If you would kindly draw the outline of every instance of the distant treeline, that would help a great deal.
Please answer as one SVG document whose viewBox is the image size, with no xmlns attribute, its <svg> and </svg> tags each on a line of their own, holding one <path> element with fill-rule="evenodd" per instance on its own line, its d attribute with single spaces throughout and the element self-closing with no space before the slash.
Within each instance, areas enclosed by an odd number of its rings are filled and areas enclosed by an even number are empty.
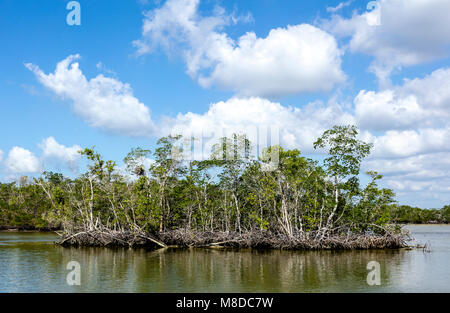
<svg viewBox="0 0 450 313">
<path fill-rule="evenodd" d="M 130 234 L 152 234 L 156 236 L 172 231 L 236 234 L 233 238 L 239 238 L 239 234 L 257 232 L 289 238 L 323 240 L 336 236 L 386 234 L 394 222 L 417 222 L 448 221 L 448 207 L 440 212 L 420 210 L 395 205 L 393 190 L 378 188 L 378 181 L 383 177 L 375 172 L 366 173 L 372 178 L 367 186 L 361 186 L 359 178 L 361 161 L 370 154 L 371 145 L 357 139 L 358 130 L 353 126 L 336 126 L 326 132 L 315 142 L 314 147 L 329 152 L 323 163 L 303 157 L 298 150 L 286 150 L 279 146 L 268 147 L 259 159 L 251 159 L 249 151 L 252 145 L 245 136 L 234 135 L 230 138 L 223 138 L 214 146 L 209 159 L 202 161 L 184 161 L 181 156 L 180 135 L 161 138 L 154 153 L 140 148 L 133 149 L 124 160 L 128 174 L 118 172 L 116 162 L 103 160 L 102 156 L 93 149 L 85 149 L 79 152 L 90 162 L 86 172 L 76 178 L 69 178 L 57 173 L 46 172 L 39 178 L 28 179 L 24 177 L 18 182 L 0 185 L 0 225 L 22 228 L 61 228 L 66 235 L 105 230 Z M 145 166 L 150 156 L 155 161 L 149 166 Z M 275 154 L 278 160 L 274 168 L 272 158 Z"/>
<path fill-rule="evenodd" d="M 403 224 L 433 224 L 437 223 L 444 224 L 450 223 L 450 205 L 447 205 L 440 209 L 423 209 L 415 207 L 404 205 L 392 205 L 390 210 L 390 214 L 392 218 L 393 222 Z"/>
<path fill-rule="evenodd" d="M 22 177 L 19 182 L 7 183 L 0 183 L 0 230 L 12 228 L 23 230 L 40 230 L 59 229 L 62 225 L 59 223 L 50 222 L 45 218 L 51 211 L 52 207 L 48 198 L 39 185 L 26 177 Z"/>
</svg>

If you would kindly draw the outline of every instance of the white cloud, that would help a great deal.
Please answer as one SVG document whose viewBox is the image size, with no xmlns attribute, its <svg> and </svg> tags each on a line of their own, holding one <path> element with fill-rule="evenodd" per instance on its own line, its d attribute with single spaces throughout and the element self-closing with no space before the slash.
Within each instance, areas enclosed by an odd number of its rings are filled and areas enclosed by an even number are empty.
<svg viewBox="0 0 450 313">
<path fill-rule="evenodd" d="M 374 10 L 360 14 L 355 13 L 351 18 L 346 19 L 336 15 L 329 21 L 325 22 L 323 26 L 335 35 L 350 36 L 349 46 L 351 51 L 364 53 L 376 57 L 370 68 L 378 77 L 383 86 L 389 84 L 389 74 L 396 68 L 414 65 L 445 58 L 450 56 L 450 20 L 447 15 L 450 10 L 450 1 L 446 0 L 378 0 L 379 6 Z M 379 18 L 379 23 L 372 23 Z"/>
<path fill-rule="evenodd" d="M 169 51 L 181 50 L 187 66 L 187 73 L 194 78 L 204 87 L 217 86 L 222 89 L 231 90 L 242 96 L 277 96 L 316 91 L 329 91 L 337 84 L 342 83 L 346 78 L 341 68 L 341 52 L 334 37 L 320 29 L 307 24 L 296 25 L 271 30 L 266 38 L 258 38 L 253 31 L 242 36 L 236 41 L 232 39 L 223 31 L 224 27 L 236 21 L 233 17 L 225 14 L 223 9 L 218 8 L 213 16 L 201 17 L 198 11 L 199 0 L 168 0 L 161 8 L 148 12 L 145 17 L 143 26 L 142 39 L 134 43 L 139 47 L 138 53 L 142 54 L 151 52 L 158 45 Z"/>
<path fill-rule="evenodd" d="M 4 151 L 0 150 L 0 163 L 3 159 L 3 152 Z"/>
<path fill-rule="evenodd" d="M 373 159 L 365 162 L 364 168 L 368 170 L 375 170 L 384 175 L 384 180 L 387 184 L 387 186 L 394 189 L 399 197 L 400 203 L 405 203 L 417 206 L 428 207 L 433 206 L 440 207 L 444 204 L 448 204 L 450 200 L 450 152 L 438 152 L 408 157 L 401 159 Z M 416 197 L 419 191 L 421 197 Z"/>
<path fill-rule="evenodd" d="M 14 146 L 9 152 L 8 157 L 5 161 L 6 168 L 9 172 L 14 174 L 21 173 L 39 173 L 42 167 L 40 162 L 38 158 L 30 151 L 20 147 Z"/>
<path fill-rule="evenodd" d="M 287 107 L 275 102 L 256 97 L 249 98 L 233 98 L 226 101 L 211 104 L 209 110 L 203 114 L 188 113 L 178 115 L 176 119 L 169 119 L 165 121 L 165 125 L 171 125 L 172 129 L 165 129 L 164 132 L 191 134 L 195 137 L 205 136 L 211 138 L 214 144 L 219 137 L 229 136 L 235 133 L 249 133 L 249 139 L 255 144 L 256 132 L 260 126 L 262 130 L 266 127 L 272 131 L 279 132 L 279 140 L 282 145 L 289 148 L 300 148 L 304 152 L 313 152 L 313 143 L 326 129 L 330 128 L 335 124 L 351 124 L 355 122 L 351 115 L 343 111 L 339 105 L 335 104 L 324 105 L 320 103 L 311 103 L 302 108 Z"/>
<path fill-rule="evenodd" d="M 365 164 L 365 168 L 377 171 L 386 176 L 384 181 L 397 192 L 399 202 L 426 207 L 433 205 L 439 207 L 450 200 L 450 105 L 450 69 L 440 69 L 423 78 L 418 78 L 411 80 L 405 80 L 403 85 L 391 87 L 380 92 L 368 91 L 361 91 L 355 99 L 355 117 L 360 128 L 365 129 L 362 135 L 365 139 L 375 144 L 371 157 Z M 416 196 L 420 191 L 420 197 Z"/>
<path fill-rule="evenodd" d="M 374 169 L 386 176 L 389 180 L 393 181 L 399 178 L 410 181 L 428 181 L 435 180 L 450 179 L 450 152 L 439 152 L 435 153 L 431 153 L 403 158 L 400 163 L 397 159 L 388 159 L 384 158 L 378 159 L 373 159 L 366 162 L 366 167 Z M 450 188 L 450 184 L 445 185 L 440 185 L 439 189 L 447 190 Z"/>
<path fill-rule="evenodd" d="M 448 144 L 450 141 L 450 128 L 427 128 L 423 129 L 399 131 L 391 130 L 380 136 L 374 138 L 374 143 L 373 156 L 378 158 L 383 157 L 401 158 L 423 154 L 450 151 L 450 147 Z"/>
<path fill-rule="evenodd" d="M 344 8 L 345 7 L 349 6 L 353 1 L 354 0 L 350 0 L 348 1 L 339 3 L 336 7 L 327 7 L 327 12 L 335 13 L 336 12 Z"/>
<path fill-rule="evenodd" d="M 42 151 L 42 153 L 39 157 L 30 151 L 24 148 L 16 146 L 9 151 L 8 156 L 4 163 L 7 171 L 14 176 L 14 174 L 34 174 L 39 173 L 50 168 L 58 167 L 58 170 L 61 170 L 61 166 L 68 167 L 74 174 L 78 169 L 78 162 L 81 157 L 78 152 L 82 148 L 76 144 L 71 147 L 67 147 L 57 142 L 53 136 L 45 139 L 40 143 L 38 145 Z M 1 161 L 2 152 L 0 149 L 0 159 Z"/>
<path fill-rule="evenodd" d="M 100 71 L 112 76 L 115 77 L 117 76 L 116 72 L 115 72 L 107 67 L 100 61 L 96 64 L 96 68 Z"/>
<path fill-rule="evenodd" d="M 355 116 L 358 126 L 365 131 L 364 136 L 374 144 L 373 156 L 377 158 L 403 158 L 433 153 L 446 152 L 450 151 L 450 105 L 450 69 L 439 69 L 422 79 L 405 80 L 403 86 L 397 86 L 378 92 L 362 90 L 355 99 Z M 373 135 L 369 131 L 377 134 Z"/>
<path fill-rule="evenodd" d="M 311 103 L 301 108 L 284 106 L 279 103 L 256 97 L 248 98 L 233 98 L 226 101 L 211 104 L 209 110 L 203 114 L 190 113 L 180 114 L 175 119 L 166 119 L 164 125 L 168 126 L 173 125 L 172 133 L 207 139 L 206 146 L 201 157 L 205 157 L 209 152 L 208 148 L 223 136 L 229 136 L 233 133 L 246 133 L 250 135 L 250 140 L 255 144 L 255 129 L 266 126 L 279 130 L 280 143 L 287 148 L 298 148 L 304 153 L 318 153 L 312 148 L 313 143 L 323 132 L 334 125 L 359 124 L 357 116 L 345 111 L 342 105 L 332 102 L 325 104 L 319 102 Z M 397 130 L 388 128 L 373 133 L 366 129 L 362 131 L 360 139 L 374 143 L 373 154 L 364 164 L 364 170 L 375 170 L 386 176 L 383 181 L 397 192 L 404 203 L 412 203 L 408 201 L 418 190 L 423 191 L 424 201 L 419 201 L 416 205 L 426 206 L 432 203 L 438 206 L 449 200 L 448 193 L 450 172 L 450 145 L 450 127 L 430 127 L 417 128 L 412 124 L 406 129 Z M 418 84 L 420 80 L 412 80 L 406 82 L 397 93 L 402 95 L 411 89 L 411 85 Z M 383 122 L 383 114 L 374 116 L 375 121 Z M 427 97 L 428 101 L 438 105 L 440 101 Z M 163 128 L 162 132 L 169 132 L 170 128 Z M 415 94 L 418 100 L 421 95 Z M 425 83 L 426 79 L 420 82 Z"/>
<path fill-rule="evenodd" d="M 426 112 L 418 103 L 417 98 L 411 95 L 405 98 L 397 98 L 395 92 L 391 90 L 388 90 L 377 93 L 372 91 L 366 91 L 362 90 L 355 99 L 356 115 L 361 125 L 366 128 L 378 130 L 405 128 L 420 121 L 426 122 Z"/>
<path fill-rule="evenodd" d="M 355 99 L 355 114 L 361 128 L 376 130 L 399 129 L 414 129 L 426 127 L 438 127 L 448 123 L 450 116 L 450 69 L 440 69 L 422 79 L 406 80 L 403 86 L 394 87 L 380 92 L 367 91 L 363 90 L 359 94 Z"/>
<path fill-rule="evenodd" d="M 43 152 L 42 157 L 44 160 L 51 161 L 63 162 L 68 168 L 74 172 L 78 169 L 78 161 L 81 156 L 78 152 L 83 149 L 79 146 L 74 144 L 72 147 L 67 147 L 58 143 L 52 136 L 43 140 L 39 145 Z"/>
<path fill-rule="evenodd" d="M 377 170 L 386 175 L 389 186 L 406 195 L 420 189 L 436 199 L 448 199 L 448 177 L 450 165 L 443 158 L 448 158 L 450 151 L 450 69 L 440 69 L 423 78 L 407 80 L 400 86 L 394 86 L 378 92 L 362 90 L 354 99 L 354 112 L 348 112 L 343 106 L 331 100 L 327 103 L 313 102 L 299 108 L 288 106 L 259 97 L 236 96 L 228 100 L 210 104 L 208 112 L 179 114 L 175 117 L 164 117 L 155 128 L 147 108 L 132 95 L 130 87 L 115 79 L 99 76 L 89 81 L 78 68 L 78 63 L 73 63 L 77 56 L 72 56 L 58 64 L 56 71 L 47 75 L 33 65 L 27 65 L 37 76 L 42 83 L 56 94 L 74 101 L 74 110 L 92 125 L 130 135 L 136 134 L 165 136 L 169 133 L 193 134 L 196 138 L 203 134 L 214 144 L 218 138 L 235 133 L 250 132 L 250 139 L 256 144 L 252 134 L 259 126 L 279 130 L 281 144 L 288 148 L 299 148 L 304 153 L 314 153 L 313 142 L 326 130 L 337 124 L 357 124 L 362 130 L 361 138 L 374 143 L 373 153 L 367 164 L 371 165 L 368 169 Z M 72 169 L 76 167 L 78 146 L 67 147 L 58 143 L 52 136 L 40 143 L 43 153 L 41 158 L 43 162 L 54 160 L 65 163 Z M 31 152 L 19 147 L 14 147 L 5 162 L 6 168 L 13 173 L 37 173 L 44 166 Z M 114 104 L 112 110 L 105 104 L 110 101 Z M 131 117 L 138 119 L 137 125 Z M 441 158 L 436 162 L 432 158 Z M 95 117 L 99 123 L 94 123 Z"/>
<path fill-rule="evenodd" d="M 134 96 L 129 85 L 115 79 L 100 75 L 89 80 L 85 77 L 79 68 L 79 64 L 75 60 L 79 59 L 79 55 L 72 55 L 58 63 L 54 73 L 46 74 L 38 67 L 29 63 L 25 66 L 33 72 L 41 83 L 57 95 L 63 98 L 72 100 L 74 112 L 81 117 L 91 126 L 100 128 L 109 131 L 120 134 L 135 136 L 147 135 L 154 130 L 154 126 L 150 116 L 149 109 Z"/>
</svg>

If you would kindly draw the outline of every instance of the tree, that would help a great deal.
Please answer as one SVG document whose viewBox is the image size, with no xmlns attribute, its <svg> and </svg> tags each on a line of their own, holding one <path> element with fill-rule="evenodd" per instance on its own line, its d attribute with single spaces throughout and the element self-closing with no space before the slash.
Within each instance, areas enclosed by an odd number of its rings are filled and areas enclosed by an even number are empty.
<svg viewBox="0 0 450 313">
<path fill-rule="evenodd" d="M 158 206 L 160 225 L 159 230 L 163 231 L 169 222 L 169 217 L 171 212 L 170 207 L 170 202 L 167 196 L 173 189 L 179 176 L 185 173 L 185 169 L 182 163 L 182 150 L 178 147 L 177 142 L 178 144 L 182 136 L 178 135 L 176 136 L 170 136 L 161 138 L 158 142 L 159 147 L 154 151 L 155 162 L 150 167 L 150 173 L 155 180 L 158 186 L 158 193 L 159 201 Z"/>
<path fill-rule="evenodd" d="M 449 221 L 450 209 L 448 205 L 441 210 L 425 210 L 394 204 L 394 193 L 389 189 L 382 189 L 377 185 L 383 176 L 373 171 L 367 173 L 373 178 L 365 187 L 360 186 L 359 174 L 362 160 L 369 154 L 371 145 L 357 139 L 358 131 L 354 126 L 337 126 L 325 132 L 314 144 L 316 149 L 325 149 L 328 153 L 322 164 L 303 156 L 298 149 L 284 149 L 280 146 L 267 147 L 258 159 L 250 158 L 251 144 L 246 136 L 233 134 L 230 138 L 222 138 L 213 148 L 210 159 L 187 162 L 182 157 L 181 136 L 162 137 L 152 155 L 153 163 L 149 162 L 150 150 L 135 147 L 123 158 L 128 175 L 118 170 L 116 163 L 105 159 L 92 147 L 79 151 L 88 161 L 87 169 L 81 176 L 71 179 L 57 173 L 46 172 L 40 177 L 33 180 L 23 178 L 20 183 L 0 184 L 0 225 L 31 227 L 61 227 L 67 235 L 108 232 L 140 236 L 183 230 L 190 241 L 195 236 L 190 232 L 225 232 L 231 236 L 251 232 L 265 232 L 295 241 L 312 240 L 319 242 L 329 237 L 352 234 L 382 233 L 388 224 L 394 222 L 416 222 Z"/>
<path fill-rule="evenodd" d="M 242 214 L 241 210 L 242 204 L 242 197 L 239 196 L 241 191 L 242 186 L 240 182 L 241 175 L 250 162 L 250 143 L 245 135 L 241 135 L 233 134 L 231 138 L 222 138 L 219 143 L 214 146 L 211 158 L 213 164 L 221 168 L 221 172 L 218 176 L 220 180 L 220 184 L 224 192 L 224 210 L 227 228 L 227 232 L 230 227 L 230 223 L 229 223 L 232 213 L 235 217 L 235 229 L 239 232 L 241 232 L 242 221 Z"/>
<path fill-rule="evenodd" d="M 450 223 L 450 205 L 445 205 L 441 210 L 441 221 L 445 223 Z"/>
<path fill-rule="evenodd" d="M 123 160 L 126 166 L 127 171 L 131 174 L 133 174 L 139 177 L 141 176 L 145 176 L 148 170 L 145 166 L 146 161 L 151 152 L 150 150 L 145 150 L 139 147 L 135 148 L 132 148 L 132 149 Z"/>
<path fill-rule="evenodd" d="M 328 156 L 324 161 L 326 172 L 334 181 L 334 207 L 329 215 L 325 226 L 322 231 L 322 238 L 328 233 L 333 224 L 333 219 L 338 209 L 339 203 L 340 192 L 343 180 L 351 176 L 356 177 L 359 173 L 362 160 L 369 155 L 372 145 L 357 139 L 358 131 L 355 125 L 348 126 L 334 126 L 333 129 L 325 131 L 321 137 L 314 143 L 314 148 L 328 149 Z"/>
</svg>

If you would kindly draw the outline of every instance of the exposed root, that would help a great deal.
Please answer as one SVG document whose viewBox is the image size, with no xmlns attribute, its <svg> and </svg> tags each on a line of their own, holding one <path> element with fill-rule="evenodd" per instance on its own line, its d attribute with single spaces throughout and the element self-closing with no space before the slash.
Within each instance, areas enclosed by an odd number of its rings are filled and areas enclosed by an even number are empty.
<svg viewBox="0 0 450 313">
<path fill-rule="evenodd" d="M 367 249 L 390 249 L 407 247 L 404 236 L 387 233 L 383 235 L 355 235 L 335 236 L 322 239 L 312 239 L 307 236 L 292 237 L 281 234 L 275 234 L 265 231 L 255 231 L 242 233 L 230 232 L 196 232 L 183 229 L 160 233 L 158 237 L 139 231 L 139 232 L 103 230 L 83 231 L 72 234 L 63 234 L 60 244 L 64 246 L 86 246 L 109 247 L 115 246 L 164 248 L 169 246 L 184 247 L 212 248 L 216 247 L 266 249 L 311 250 L 344 250 Z"/>
<path fill-rule="evenodd" d="M 160 234 L 161 240 L 170 245 L 185 247 L 209 247 L 220 246 L 234 248 L 276 249 L 303 250 L 342 250 L 365 249 L 380 249 L 401 248 L 406 247 L 405 236 L 387 233 L 384 235 L 363 235 L 335 236 L 322 239 L 309 239 L 306 237 L 298 238 L 262 231 L 240 233 L 230 233 L 218 232 L 216 233 L 194 232 L 183 230 L 176 230 Z"/>
<path fill-rule="evenodd" d="M 165 248 L 166 246 L 164 243 L 154 238 L 150 235 L 142 232 L 134 232 L 126 231 L 124 232 L 108 230 L 93 230 L 91 231 L 83 231 L 72 235 L 68 234 L 62 234 L 62 239 L 57 243 L 64 246 L 85 246 L 108 247 L 120 246 L 137 247 L 153 247 Z"/>
</svg>

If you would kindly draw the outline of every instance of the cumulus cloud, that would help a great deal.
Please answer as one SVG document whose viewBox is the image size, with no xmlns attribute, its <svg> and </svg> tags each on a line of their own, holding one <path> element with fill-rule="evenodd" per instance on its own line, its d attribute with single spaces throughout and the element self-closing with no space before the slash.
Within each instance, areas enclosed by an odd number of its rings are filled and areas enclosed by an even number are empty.
<svg viewBox="0 0 450 313">
<path fill-rule="evenodd" d="M 378 158 L 406 158 L 421 155 L 445 152 L 449 152 L 450 132 L 450 69 L 438 69 L 424 78 L 406 79 L 402 86 L 396 86 L 378 92 L 361 90 L 355 98 L 355 118 L 359 127 L 364 130 L 364 135 L 366 139 L 374 143 L 373 155 Z M 402 163 L 401 159 L 396 162 Z"/>
<path fill-rule="evenodd" d="M 450 152 L 439 152 L 407 157 L 400 160 L 383 158 L 370 160 L 364 163 L 364 169 L 375 169 L 384 175 L 387 185 L 395 190 L 400 198 L 402 203 L 408 203 L 425 207 L 429 207 L 431 203 L 436 203 L 438 208 L 450 201 Z M 420 198 L 417 197 L 417 192 L 420 192 Z"/>
<path fill-rule="evenodd" d="M 151 118 L 149 109 L 134 96 L 130 86 L 115 79 L 100 75 L 89 80 L 85 77 L 79 67 L 79 63 L 74 61 L 80 58 L 79 55 L 72 55 L 58 63 L 54 73 L 45 74 L 38 66 L 28 63 L 25 66 L 34 73 L 41 84 L 42 84 L 57 95 L 64 99 L 72 100 L 74 112 L 86 121 L 90 126 L 99 128 L 116 133 L 125 135 L 138 136 L 146 135 L 154 130 L 154 125 Z"/>
<path fill-rule="evenodd" d="M 4 163 L 7 172 L 13 176 L 17 174 L 37 174 L 47 169 L 57 167 L 60 172 L 63 167 L 69 169 L 75 173 L 78 169 L 78 162 L 81 156 L 78 152 L 82 148 L 76 144 L 70 147 L 67 147 L 57 142 L 54 137 L 48 137 L 38 144 L 39 147 L 43 152 L 38 156 L 32 152 L 22 147 L 15 146 L 10 150 Z M 0 149 L 0 151 L 0 161 L 2 154 Z"/>
<path fill-rule="evenodd" d="M 260 132 L 273 131 L 278 135 L 279 143 L 288 148 L 298 148 L 305 154 L 318 153 L 313 148 L 313 142 L 326 130 L 337 124 L 341 125 L 356 124 L 362 129 L 360 139 L 375 144 L 371 156 L 364 164 L 364 170 L 375 170 L 386 176 L 385 182 L 406 200 L 414 192 L 420 189 L 429 200 L 419 203 L 442 203 L 448 200 L 448 188 L 450 182 L 447 178 L 450 170 L 449 157 L 450 127 L 444 126 L 417 127 L 413 124 L 402 125 L 405 129 L 391 129 L 388 123 L 384 129 L 370 130 L 357 113 L 345 111 L 344 106 L 334 102 L 325 103 L 313 102 L 301 108 L 287 106 L 258 97 L 236 98 L 211 104 L 209 110 L 202 114 L 192 113 L 180 114 L 175 118 L 167 118 L 163 123 L 167 128 L 161 128 L 164 133 L 182 134 L 186 137 L 206 138 L 207 141 L 200 157 L 206 157 L 212 145 L 217 143 L 218 138 L 236 133 L 249 135 L 249 139 L 255 144 L 266 146 L 271 142 L 260 142 Z M 413 84 L 419 91 L 434 73 L 425 79 L 409 80 L 395 92 L 401 97 L 406 97 L 407 92 L 411 92 Z M 440 107 L 440 99 L 424 96 L 430 104 Z M 377 115 L 374 110 L 373 120 L 383 123 L 383 111 Z M 420 104 L 421 95 L 414 93 Z"/>
<path fill-rule="evenodd" d="M 390 73 L 395 69 L 401 67 L 415 65 L 448 57 L 450 56 L 450 20 L 447 15 L 450 10 L 450 2 L 446 0 L 379 0 L 375 9 L 360 14 L 356 13 L 349 19 L 336 15 L 330 20 L 323 23 L 323 27 L 336 35 L 350 38 L 349 47 L 351 51 L 364 53 L 373 56 L 375 59 L 371 67 L 372 71 L 377 75 L 382 85 L 388 85 Z"/>
<path fill-rule="evenodd" d="M 402 180 L 415 181 L 450 179 L 450 152 L 438 152 L 436 153 L 432 153 L 408 157 L 404 158 L 402 162 L 396 161 L 398 160 L 382 158 L 369 160 L 365 165 L 369 168 L 375 168 L 391 180 L 394 178 L 402 178 Z M 450 184 L 445 185 L 440 185 L 440 190 L 449 190 Z"/>
<path fill-rule="evenodd" d="M 3 159 L 3 152 L 4 151 L 0 150 L 0 163 Z"/>
<path fill-rule="evenodd" d="M 71 147 L 67 147 L 57 142 L 54 137 L 50 137 L 43 140 L 39 145 L 43 152 L 42 158 L 48 162 L 55 161 L 58 163 L 62 163 L 66 166 L 73 172 L 77 171 L 78 166 L 78 162 L 81 156 L 78 152 L 83 149 L 78 145 L 74 145 Z"/>
<path fill-rule="evenodd" d="M 236 133 L 247 133 L 253 143 L 262 146 L 279 143 L 288 148 L 299 148 L 304 153 L 314 153 L 313 142 L 326 130 L 337 124 L 356 124 L 362 130 L 361 139 L 374 143 L 373 153 L 367 164 L 368 168 L 386 175 L 389 186 L 404 194 L 421 190 L 434 197 L 445 199 L 445 190 L 450 182 L 443 176 L 447 175 L 450 167 L 445 161 L 433 162 L 433 157 L 440 158 L 448 157 L 450 137 L 450 68 L 441 68 L 422 78 L 404 80 L 403 84 L 378 91 L 361 90 L 355 98 L 353 110 L 332 100 L 327 103 L 313 102 L 301 107 L 291 107 L 259 97 L 236 96 L 228 100 L 212 103 L 206 113 L 181 113 L 174 117 L 162 117 L 156 128 L 150 117 L 147 107 L 132 96 L 131 88 L 117 80 L 100 76 L 88 81 L 74 61 L 78 56 L 72 56 L 59 63 L 54 73 L 45 74 L 35 66 L 28 64 L 40 81 L 57 95 L 73 100 L 74 111 L 94 126 L 129 135 L 146 135 L 165 136 L 169 133 L 208 139 L 207 145 L 216 143 L 219 138 Z M 72 170 L 76 168 L 79 146 L 75 145 L 68 147 L 58 143 L 53 137 L 49 137 L 39 145 L 43 152 L 41 159 L 23 148 L 15 147 L 11 150 L 4 165 L 10 173 L 37 173 L 50 162 L 55 161 L 68 166 Z M 267 132 L 274 131 L 279 141 L 275 142 L 261 142 L 260 131 Z M 211 152 L 205 147 L 202 158 Z M 111 109 L 105 104 L 110 101 L 114 104 Z"/>
<path fill-rule="evenodd" d="M 450 128 L 426 128 L 424 129 L 399 131 L 393 130 L 388 131 L 384 134 L 373 138 L 374 145 L 373 156 L 380 158 L 381 157 L 401 158 L 423 154 L 427 154 L 437 152 L 450 151 L 450 148 L 448 144 L 450 141 Z"/>
<path fill-rule="evenodd" d="M 42 170 L 41 163 L 39 160 L 32 152 L 21 147 L 16 146 L 11 149 L 5 162 L 6 167 L 9 172 L 13 174 L 24 173 L 38 173 Z"/>
<path fill-rule="evenodd" d="M 319 102 L 311 103 L 302 108 L 289 107 L 258 97 L 232 98 L 226 101 L 211 104 L 209 110 L 203 114 L 190 113 L 180 114 L 174 119 L 167 119 L 164 124 L 172 127 L 163 131 L 172 133 L 191 134 L 195 137 L 207 136 L 214 143 L 223 136 L 230 136 L 234 133 L 241 134 L 247 134 L 252 142 L 268 146 L 268 142 L 260 142 L 260 132 L 267 131 L 270 135 L 278 136 L 276 144 L 280 143 L 287 148 L 299 148 L 304 152 L 313 152 L 313 142 L 327 129 L 336 124 L 354 124 L 354 117 L 345 111 L 337 104 L 326 105 Z"/>
<path fill-rule="evenodd" d="M 280 96 L 305 92 L 322 91 L 330 91 L 335 85 L 344 82 L 346 77 L 341 68 L 341 52 L 334 37 L 322 30 L 309 24 L 304 24 L 274 29 L 264 38 L 259 38 L 254 32 L 250 32 L 233 41 L 222 29 L 234 21 L 234 17 L 225 14 L 224 10 L 219 8 L 212 16 L 203 17 L 198 13 L 199 0 L 167 0 L 162 7 L 149 12 L 145 16 L 141 40 L 135 41 L 139 54 L 149 53 L 158 45 L 168 51 L 181 50 L 187 67 L 187 73 L 204 87 L 217 86 L 222 89 L 231 90 L 242 96 Z"/>
<path fill-rule="evenodd" d="M 414 197 L 414 192 L 421 191 L 421 203 L 416 205 L 423 205 L 427 203 L 444 203 L 449 201 L 450 148 L 449 144 L 450 140 L 450 69 L 443 68 L 435 71 L 423 78 L 405 79 L 402 86 L 395 86 L 378 92 L 362 90 L 355 98 L 355 117 L 360 128 L 364 130 L 362 136 L 365 140 L 374 143 L 373 154 L 367 163 L 367 169 L 376 170 L 385 175 L 388 185 L 398 192 L 400 199 L 407 201 L 409 197 Z"/>
<path fill-rule="evenodd" d="M 450 116 L 450 69 L 439 69 L 422 79 L 417 78 L 412 80 L 406 80 L 402 86 L 393 87 L 379 92 L 369 91 L 362 90 L 355 99 L 355 114 L 360 126 L 363 128 L 378 131 L 390 129 L 402 129 L 440 127 L 448 123 Z"/>
<path fill-rule="evenodd" d="M 374 147 L 373 155 L 363 164 L 363 170 L 375 170 L 384 176 L 383 182 L 396 192 L 398 201 L 403 204 L 425 207 L 435 206 L 440 207 L 450 202 L 450 150 L 447 145 L 450 140 L 450 129 L 426 129 L 424 130 L 390 131 L 379 137 L 373 137 Z"/>
</svg>

